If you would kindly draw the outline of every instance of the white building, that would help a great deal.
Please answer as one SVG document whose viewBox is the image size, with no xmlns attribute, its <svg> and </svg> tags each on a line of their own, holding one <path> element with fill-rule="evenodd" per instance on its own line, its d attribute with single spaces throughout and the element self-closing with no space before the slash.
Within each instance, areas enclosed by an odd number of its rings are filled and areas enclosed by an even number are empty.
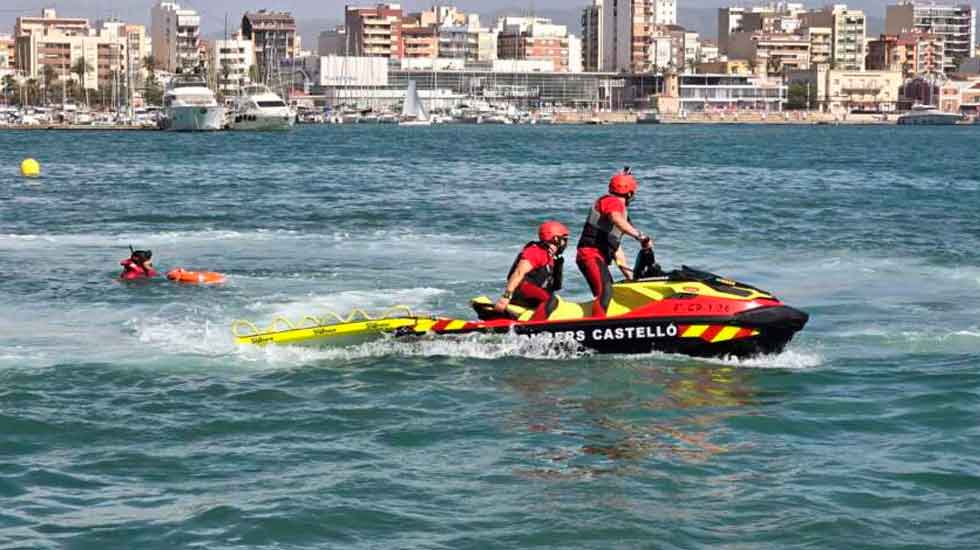
<svg viewBox="0 0 980 550">
<path fill-rule="evenodd" d="M 126 41 L 126 63 L 129 68 L 128 78 L 132 78 L 134 83 L 148 75 L 144 65 L 144 59 L 151 55 L 152 47 L 151 39 L 143 25 L 126 23 L 115 19 L 109 19 L 95 23 L 100 36 L 111 37 L 116 36 Z"/>
<path fill-rule="evenodd" d="M 226 40 L 214 40 L 210 45 L 210 65 L 215 72 L 218 91 L 225 96 L 236 96 L 240 90 L 251 83 L 250 70 L 255 63 L 253 41 L 242 38 L 240 33 L 233 38 Z"/>
<path fill-rule="evenodd" d="M 175 73 L 177 69 L 195 67 L 200 62 L 200 18 L 195 10 L 181 8 L 179 4 L 165 0 L 161 1 L 151 9 L 151 34 L 153 55 L 157 69 Z"/>
<path fill-rule="evenodd" d="M 677 19 L 677 9 L 676 0 L 602 0 L 602 56 L 601 71 L 614 72 L 634 70 L 651 65 L 654 61 L 650 56 L 650 42 L 655 26 L 675 26 Z"/>
<path fill-rule="evenodd" d="M 863 11 L 850 9 L 844 4 L 837 4 L 818 10 L 809 11 L 801 15 L 803 29 L 815 27 L 831 29 L 832 62 L 837 69 L 852 70 L 864 70 L 866 58 L 866 18 Z"/>
<path fill-rule="evenodd" d="M 44 66 L 50 66 L 55 72 L 59 79 L 74 79 L 79 78 L 72 73 L 72 68 L 83 58 L 88 68 L 81 76 L 81 84 L 88 89 L 97 89 L 100 84 L 106 84 L 125 77 L 127 67 L 127 52 L 126 39 L 117 36 L 103 35 L 84 35 L 67 34 L 59 29 L 49 28 L 42 31 L 36 31 L 16 39 L 16 57 L 18 68 L 31 78 L 38 78 L 44 75 Z"/>
<path fill-rule="evenodd" d="M 720 55 L 718 44 L 708 41 L 704 41 L 699 43 L 699 62 L 714 62 L 719 60 L 721 56 Z"/>
<path fill-rule="evenodd" d="M 677 7 L 676 0 L 647 0 L 646 5 L 648 18 L 645 22 L 646 24 L 661 25 L 677 25 Z"/>
<path fill-rule="evenodd" d="M 568 72 L 575 73 L 580 73 L 584 71 L 582 60 L 582 40 L 578 37 L 572 34 L 568 34 Z"/>
<path fill-rule="evenodd" d="M 701 51 L 700 53 L 701 44 L 699 34 L 696 32 L 689 31 L 684 33 L 684 54 L 685 68 L 701 60 Z"/>
</svg>

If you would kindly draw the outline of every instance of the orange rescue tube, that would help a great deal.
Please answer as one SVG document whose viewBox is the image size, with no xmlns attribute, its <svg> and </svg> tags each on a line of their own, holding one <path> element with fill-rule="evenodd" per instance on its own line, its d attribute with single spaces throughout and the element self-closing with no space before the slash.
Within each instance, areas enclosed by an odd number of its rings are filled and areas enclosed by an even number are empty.
<svg viewBox="0 0 980 550">
<path fill-rule="evenodd" d="M 197 271 L 187 271 L 181 268 L 178 268 L 167 272 L 167 278 L 175 282 L 193 284 L 217 284 L 226 282 L 226 278 L 223 274 L 215 272 Z"/>
</svg>

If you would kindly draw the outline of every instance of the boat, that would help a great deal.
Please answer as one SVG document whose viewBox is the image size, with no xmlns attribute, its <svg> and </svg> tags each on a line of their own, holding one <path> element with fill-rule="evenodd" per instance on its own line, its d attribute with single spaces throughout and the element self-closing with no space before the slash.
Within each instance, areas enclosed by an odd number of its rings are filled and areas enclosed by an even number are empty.
<svg viewBox="0 0 980 550">
<path fill-rule="evenodd" d="M 181 74 L 175 76 L 169 84 L 163 97 L 164 113 L 160 120 L 161 129 L 173 131 L 214 131 L 223 129 L 225 121 L 225 108 L 217 103 L 214 93 L 208 87 L 202 76 Z"/>
<path fill-rule="evenodd" d="M 402 305 L 375 318 L 359 310 L 344 318 L 333 313 L 328 320 L 309 316 L 296 325 L 279 317 L 265 330 L 247 321 L 236 321 L 232 328 L 237 344 L 264 346 L 272 344 L 341 345 L 387 336 L 395 338 L 428 338 L 458 335 L 512 333 L 517 335 L 549 339 L 599 353 L 640 354 L 655 351 L 702 357 L 747 357 L 781 352 L 808 320 L 807 313 L 784 304 L 769 292 L 707 272 L 684 266 L 670 272 L 663 272 L 652 262 L 652 254 L 641 253 L 637 262 L 637 280 L 616 282 L 606 317 L 592 317 L 590 301 L 577 303 L 558 298 L 557 306 L 545 321 L 531 321 L 532 310 L 511 304 L 505 314 L 494 311 L 494 301 L 484 296 L 471 300 L 478 320 L 467 320 L 414 314 Z"/>
<path fill-rule="evenodd" d="M 504 114 L 491 114 L 487 115 L 482 115 L 478 117 L 477 122 L 479 124 L 502 125 L 510 125 L 514 124 L 514 120 Z"/>
<path fill-rule="evenodd" d="M 951 125 L 956 124 L 961 121 L 963 117 L 959 114 L 944 112 L 932 105 L 917 104 L 912 106 L 910 111 L 897 117 L 897 123 L 901 125 Z"/>
<path fill-rule="evenodd" d="M 383 124 L 395 124 L 399 122 L 399 115 L 392 113 L 384 112 L 378 116 L 378 123 Z"/>
<path fill-rule="evenodd" d="M 660 124 L 659 111 L 643 111 L 637 115 L 637 124 Z"/>
<path fill-rule="evenodd" d="M 274 93 L 268 86 L 257 84 L 247 86 L 236 102 L 229 119 L 229 127 L 233 130 L 287 130 L 292 127 L 296 119 L 296 114 L 283 100 L 280 96 Z"/>
<path fill-rule="evenodd" d="M 399 119 L 399 125 L 404 126 L 428 126 L 432 124 L 430 117 L 420 99 L 417 89 L 416 84 L 414 80 L 410 80 L 408 85 L 401 115 Z"/>
</svg>

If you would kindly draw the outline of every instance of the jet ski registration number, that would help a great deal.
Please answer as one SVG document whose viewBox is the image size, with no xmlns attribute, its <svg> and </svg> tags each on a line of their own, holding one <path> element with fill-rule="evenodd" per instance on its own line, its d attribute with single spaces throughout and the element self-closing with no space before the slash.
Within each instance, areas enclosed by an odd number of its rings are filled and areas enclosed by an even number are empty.
<svg viewBox="0 0 980 550">
<path fill-rule="evenodd" d="M 646 339 L 655 339 L 676 337 L 678 333 L 678 327 L 672 323 L 667 325 L 643 326 L 633 326 L 610 328 L 583 329 L 571 331 L 561 331 L 553 333 L 555 339 L 569 341 L 584 342 L 588 340 L 595 341 Z"/>
</svg>

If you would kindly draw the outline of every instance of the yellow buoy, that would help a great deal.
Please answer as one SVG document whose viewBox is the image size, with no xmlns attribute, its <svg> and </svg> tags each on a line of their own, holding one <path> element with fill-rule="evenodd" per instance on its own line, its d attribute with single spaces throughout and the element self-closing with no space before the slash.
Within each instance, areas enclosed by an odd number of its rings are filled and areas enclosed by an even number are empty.
<svg viewBox="0 0 980 550">
<path fill-rule="evenodd" d="M 24 177 L 39 177 L 41 170 L 40 164 L 33 158 L 28 158 L 23 160 L 21 164 L 21 172 Z"/>
</svg>

